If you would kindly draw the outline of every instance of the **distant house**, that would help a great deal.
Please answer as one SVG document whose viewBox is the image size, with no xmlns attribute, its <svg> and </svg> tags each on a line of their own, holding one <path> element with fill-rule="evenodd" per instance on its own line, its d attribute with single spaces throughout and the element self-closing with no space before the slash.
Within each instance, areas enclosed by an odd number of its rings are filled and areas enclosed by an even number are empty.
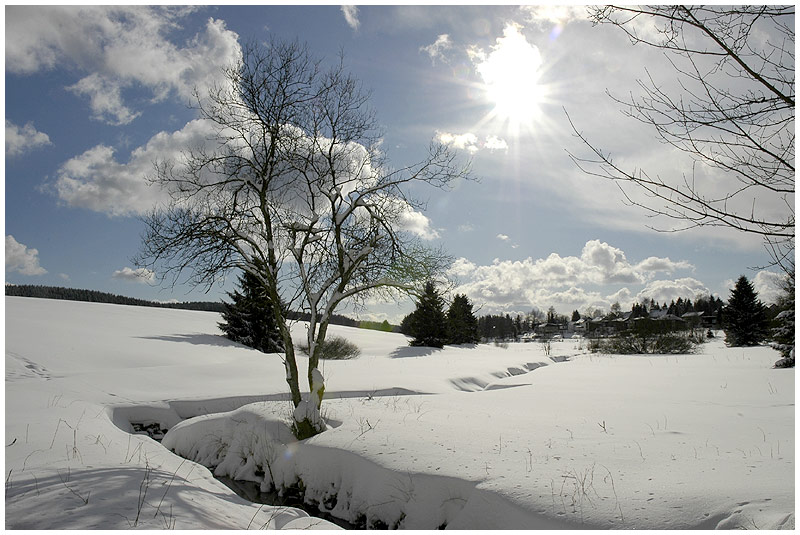
<svg viewBox="0 0 800 535">
<path fill-rule="evenodd" d="M 567 329 L 567 325 L 563 324 L 553 323 L 544 323 L 536 326 L 535 332 L 538 337 L 543 338 L 551 338 L 558 334 L 564 335 L 563 334 Z"/>
<path fill-rule="evenodd" d="M 703 312 L 687 312 L 680 317 L 685 321 L 688 328 L 703 328 Z"/>
<path fill-rule="evenodd" d="M 573 329 L 575 333 L 581 334 L 585 334 L 587 331 L 587 324 L 589 320 L 586 318 L 582 318 L 572 323 Z"/>
<path fill-rule="evenodd" d="M 666 326 L 663 330 L 671 331 L 685 329 L 687 326 L 687 321 L 675 315 L 671 314 L 664 314 L 654 320 L 660 322 L 664 322 L 665 326 Z"/>
<path fill-rule="evenodd" d="M 649 312 L 649 318 L 652 319 L 657 319 L 667 315 L 667 310 L 665 309 L 654 309 Z"/>
<path fill-rule="evenodd" d="M 611 336 L 631 328 L 631 321 L 632 311 L 619 317 L 612 315 L 599 318 L 593 318 L 586 323 L 586 335 L 595 337 L 602 336 Z"/>
</svg>

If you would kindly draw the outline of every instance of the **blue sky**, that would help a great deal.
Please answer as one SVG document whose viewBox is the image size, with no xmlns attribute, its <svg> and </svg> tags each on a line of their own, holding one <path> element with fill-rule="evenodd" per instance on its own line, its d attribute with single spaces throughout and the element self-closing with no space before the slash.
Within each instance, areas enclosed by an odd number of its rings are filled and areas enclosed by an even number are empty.
<svg viewBox="0 0 800 535">
<path fill-rule="evenodd" d="M 565 110 L 584 134 L 621 160 L 667 174 L 691 168 L 691 160 L 658 142 L 647 128 L 624 116 L 605 91 L 624 96 L 648 70 L 667 85 L 675 83 L 666 59 L 654 50 L 632 46 L 618 30 L 590 25 L 581 8 L 370 6 L 346 9 L 337 6 L 155 7 L 6 7 L 6 171 L 5 186 L 6 282 L 20 284 L 65 285 L 158 300 L 218 300 L 235 280 L 206 292 L 186 286 L 165 289 L 135 270 L 130 258 L 136 254 L 143 226 L 137 216 L 155 201 L 144 180 L 152 158 L 177 150 L 197 115 L 189 108 L 192 87 L 211 81 L 248 40 L 264 41 L 271 37 L 306 42 L 313 54 L 331 61 L 343 49 L 347 66 L 373 92 L 371 101 L 385 130 L 383 146 L 392 164 L 399 166 L 422 159 L 432 139 L 451 144 L 471 159 L 478 182 L 462 183 L 450 192 L 425 191 L 431 243 L 441 243 L 456 260 L 452 273 L 481 312 L 524 312 L 553 305 L 561 312 L 608 306 L 618 300 L 625 307 L 645 296 L 661 301 L 710 293 L 727 298 L 730 283 L 742 273 L 754 280 L 765 301 L 771 300 L 777 274 L 748 269 L 769 262 L 760 240 L 713 228 L 665 234 L 649 230 L 646 225 L 668 226 L 625 204 L 615 184 L 582 174 L 568 156 L 585 150 L 571 133 Z M 407 302 L 399 304 L 374 303 L 361 317 L 397 321 L 413 307 Z"/>
</svg>

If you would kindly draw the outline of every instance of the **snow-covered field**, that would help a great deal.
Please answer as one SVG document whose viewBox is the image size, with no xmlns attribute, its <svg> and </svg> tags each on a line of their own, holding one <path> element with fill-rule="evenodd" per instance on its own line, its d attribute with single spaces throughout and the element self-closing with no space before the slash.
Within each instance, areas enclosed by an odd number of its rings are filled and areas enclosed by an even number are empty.
<svg viewBox="0 0 800 535">
<path fill-rule="evenodd" d="M 726 348 L 719 339 L 703 346 L 700 354 L 684 356 L 623 356 L 586 354 L 574 340 L 554 343 L 550 359 L 538 343 L 446 348 L 440 351 L 408 347 L 405 336 L 333 326 L 331 332 L 356 342 L 363 354 L 357 360 L 325 363 L 327 432 L 301 443 L 293 442 L 284 424 L 290 413 L 281 359 L 242 347 L 218 336 L 218 314 L 6 297 L 5 528 L 333 528 L 297 509 L 250 504 L 214 478 L 207 468 L 170 452 L 167 447 L 237 478 L 259 480 L 270 477 L 280 485 L 304 489 L 306 497 L 346 520 L 407 528 L 632 528 L 794 528 L 794 370 L 770 369 L 778 354 L 769 348 Z M 145 435 L 132 434 L 131 422 L 158 423 L 171 429 L 161 445 Z"/>
</svg>

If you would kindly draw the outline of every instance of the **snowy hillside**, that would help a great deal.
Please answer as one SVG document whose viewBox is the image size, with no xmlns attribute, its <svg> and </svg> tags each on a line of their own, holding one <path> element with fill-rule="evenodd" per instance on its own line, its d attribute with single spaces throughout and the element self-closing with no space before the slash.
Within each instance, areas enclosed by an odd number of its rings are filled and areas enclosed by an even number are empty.
<svg viewBox="0 0 800 535">
<path fill-rule="evenodd" d="M 326 400 L 323 409 L 330 430 L 302 443 L 292 442 L 284 423 L 290 411 L 280 356 L 259 353 L 219 337 L 219 314 L 6 297 L 6 528 L 142 528 L 218 529 L 336 527 L 296 509 L 255 505 L 235 495 L 203 466 L 172 453 L 167 448 L 212 467 L 219 474 L 260 482 L 267 478 L 287 488 L 303 488 L 306 499 L 353 523 L 406 528 L 629 528 L 794 528 L 794 370 L 770 369 L 778 353 L 768 348 L 726 348 L 719 339 L 702 347 L 700 354 L 684 356 L 616 356 L 587 354 L 576 341 L 555 342 L 549 359 L 538 343 L 446 348 L 440 351 L 409 347 L 403 335 L 332 326 L 331 333 L 346 337 L 362 349 L 358 360 L 325 362 Z M 170 428 L 162 445 L 143 434 L 132 434 L 131 422 Z M 302 325 L 295 326 L 298 341 L 303 336 Z"/>
</svg>

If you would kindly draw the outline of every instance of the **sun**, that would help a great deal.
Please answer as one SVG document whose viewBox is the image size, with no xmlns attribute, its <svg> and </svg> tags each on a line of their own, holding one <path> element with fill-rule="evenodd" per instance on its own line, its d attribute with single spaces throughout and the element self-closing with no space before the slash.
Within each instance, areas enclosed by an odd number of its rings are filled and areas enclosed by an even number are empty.
<svg viewBox="0 0 800 535">
<path fill-rule="evenodd" d="M 542 59 L 539 49 L 527 42 L 518 25 L 510 24 L 505 27 L 503 37 L 498 38 L 490 53 L 487 54 L 480 50 L 473 50 L 472 54 L 476 69 L 482 78 L 487 99 L 494 104 L 493 118 L 506 122 L 513 126 L 529 125 L 537 120 L 541 113 L 541 106 L 546 96 L 546 88 L 540 83 Z"/>
</svg>

